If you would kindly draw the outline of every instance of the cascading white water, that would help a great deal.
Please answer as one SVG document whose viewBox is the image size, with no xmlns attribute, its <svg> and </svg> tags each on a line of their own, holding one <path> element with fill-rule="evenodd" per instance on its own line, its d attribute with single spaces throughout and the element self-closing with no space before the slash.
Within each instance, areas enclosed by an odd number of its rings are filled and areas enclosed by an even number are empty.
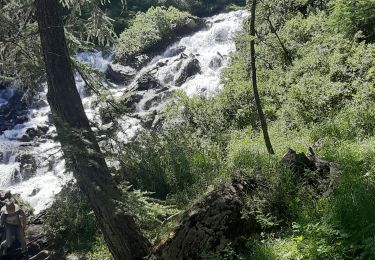
<svg viewBox="0 0 375 260">
<path fill-rule="evenodd" d="M 141 91 L 142 98 L 137 102 L 134 114 L 142 115 L 155 111 L 160 113 L 164 100 L 170 95 L 166 94 L 176 89 L 182 89 L 189 95 L 202 95 L 207 96 L 216 94 L 222 87 L 220 76 L 223 69 L 228 65 L 230 53 L 235 50 L 233 37 L 240 28 L 244 19 L 248 15 L 246 11 L 236 11 L 217 15 L 206 20 L 210 25 L 209 29 L 203 30 L 180 40 L 166 49 L 163 53 L 156 57 L 138 73 L 133 82 L 127 86 L 115 86 L 111 91 L 115 97 L 119 97 L 134 86 L 142 75 L 151 71 L 160 84 L 169 90 L 163 94 L 159 91 L 151 90 Z M 10 190 L 14 193 L 18 193 L 33 206 L 36 213 L 49 206 L 53 199 L 54 195 L 58 193 L 66 182 L 72 178 L 70 174 L 66 173 L 59 143 L 55 141 L 56 135 L 55 128 L 50 122 L 50 108 L 44 103 L 28 110 L 28 120 L 24 123 L 15 125 L 13 129 L 7 130 L 0 136 L 0 189 Z M 142 127 L 140 117 L 123 116 L 121 123 L 123 131 L 117 136 L 124 141 L 132 139 Z M 199 61 L 200 70 L 180 84 L 176 84 L 176 79 L 183 62 L 181 55 L 185 57 L 191 57 Z M 84 83 L 81 78 L 77 76 L 76 81 L 88 117 L 93 121 L 100 122 L 99 114 L 96 107 L 91 105 L 96 96 L 84 96 L 83 91 Z M 78 55 L 78 59 L 87 63 L 105 73 L 111 58 L 104 59 L 99 51 L 98 53 L 83 53 Z M 0 90 L 0 107 L 7 104 L 7 100 L 12 96 L 13 89 Z M 31 140 L 25 140 L 24 137 L 31 129 L 44 130 L 43 135 L 38 135 Z M 32 167 L 32 174 L 25 177 L 22 173 L 25 167 Z M 41 93 L 37 100 L 46 100 L 45 93 Z"/>
</svg>

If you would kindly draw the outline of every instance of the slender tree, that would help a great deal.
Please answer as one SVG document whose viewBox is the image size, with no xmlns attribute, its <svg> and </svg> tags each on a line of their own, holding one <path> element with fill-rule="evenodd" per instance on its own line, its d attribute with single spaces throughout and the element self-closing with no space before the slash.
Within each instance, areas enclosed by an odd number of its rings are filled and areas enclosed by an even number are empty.
<svg viewBox="0 0 375 260">
<path fill-rule="evenodd" d="M 149 254 L 149 243 L 140 230 L 133 217 L 119 209 L 118 203 L 121 199 L 121 193 L 114 182 L 90 125 L 77 90 L 65 38 L 62 19 L 59 13 L 59 0 L 36 0 L 36 15 L 38 23 L 43 56 L 47 75 L 48 89 L 47 97 L 51 108 L 54 121 L 65 158 L 75 177 L 81 189 L 87 196 L 108 246 L 115 260 L 131 259 L 140 259 Z"/>
<path fill-rule="evenodd" d="M 257 0 L 251 0 L 251 15 L 250 19 L 249 30 L 251 38 L 250 45 L 250 63 L 248 68 L 248 72 L 249 76 L 251 76 L 254 95 L 255 100 L 258 114 L 263 134 L 265 142 L 267 149 L 270 154 L 275 154 L 269 137 L 267 124 L 265 116 L 263 111 L 259 94 L 257 84 L 256 66 L 255 45 L 255 28 L 256 8 Z"/>
</svg>

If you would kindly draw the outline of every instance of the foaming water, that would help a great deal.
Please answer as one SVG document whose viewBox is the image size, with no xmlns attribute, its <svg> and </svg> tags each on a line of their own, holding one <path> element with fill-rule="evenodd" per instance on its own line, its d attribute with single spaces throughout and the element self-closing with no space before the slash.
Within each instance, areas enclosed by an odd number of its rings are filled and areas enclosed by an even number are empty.
<svg viewBox="0 0 375 260">
<path fill-rule="evenodd" d="M 141 92 L 142 97 L 136 105 L 135 113 L 139 116 L 129 115 L 123 116 L 118 122 L 122 131 L 118 132 L 117 139 L 125 142 L 135 137 L 137 133 L 143 129 L 139 115 L 157 114 L 161 111 L 165 102 L 171 92 L 177 89 L 182 89 L 190 96 L 194 95 L 211 96 L 222 89 L 221 76 L 222 70 L 230 63 L 229 54 L 236 49 L 233 39 L 234 35 L 241 27 L 243 20 L 249 15 L 245 10 L 216 15 L 206 20 L 210 25 L 208 29 L 200 31 L 190 36 L 183 38 L 169 47 L 142 69 L 138 73 L 133 82 L 127 86 L 120 86 L 114 85 L 110 92 L 116 98 L 120 97 L 135 85 L 138 78 L 152 70 L 156 78 L 168 91 L 161 94 L 153 89 Z M 0 136 L 0 190 L 10 190 L 14 193 L 18 193 L 34 208 L 36 213 L 44 209 L 50 205 L 55 195 L 60 192 L 62 187 L 67 181 L 72 180 L 72 175 L 66 172 L 60 144 L 56 140 L 57 135 L 55 128 L 50 120 L 50 109 L 46 102 L 28 109 L 27 121 L 3 132 Z M 101 120 L 96 103 L 97 96 L 85 94 L 85 84 L 82 78 L 77 75 L 76 82 L 88 118 L 97 123 L 101 124 Z M 181 55 L 199 60 L 200 72 L 190 77 L 180 85 L 176 84 L 176 75 L 182 59 Z M 111 56 L 104 58 L 101 52 L 94 53 L 82 53 L 77 55 L 77 59 L 86 63 L 104 73 L 111 62 Z M 6 90 L 0 90 L 0 107 L 5 106 L 15 93 L 15 89 L 11 88 Z M 28 140 L 25 136 L 29 135 L 31 129 L 44 132 Z M 46 101 L 46 92 L 41 92 L 35 101 Z M 111 127 L 110 123 L 101 127 Z M 117 163 L 110 161 L 113 166 Z M 183 50 L 176 53 L 176 49 Z"/>
</svg>

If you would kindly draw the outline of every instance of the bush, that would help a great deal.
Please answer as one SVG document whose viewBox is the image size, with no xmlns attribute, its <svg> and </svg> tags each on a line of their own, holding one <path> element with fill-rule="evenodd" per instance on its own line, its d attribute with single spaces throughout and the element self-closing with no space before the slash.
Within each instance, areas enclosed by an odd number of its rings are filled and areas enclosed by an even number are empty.
<svg viewBox="0 0 375 260">
<path fill-rule="evenodd" d="M 91 248 L 95 241 L 98 231 L 95 217 L 82 193 L 81 193 L 76 184 L 69 182 L 57 196 L 51 208 L 48 209 L 47 220 L 47 225 L 49 233 L 59 241 L 64 241 L 66 249 L 70 252 L 79 251 L 83 251 Z"/>
<path fill-rule="evenodd" d="M 332 0 L 333 18 L 333 22 L 337 29 L 341 32 L 348 35 L 352 36 L 359 31 L 362 31 L 367 39 L 371 41 L 375 40 L 375 14 L 374 10 L 375 2 L 374 0 Z"/>
<path fill-rule="evenodd" d="M 162 7 L 152 7 L 145 13 L 138 13 L 134 19 L 131 26 L 122 33 L 121 34 L 115 48 L 115 55 L 117 60 L 121 60 L 146 52 L 150 49 L 161 43 L 161 41 L 168 41 L 175 37 L 173 32 L 184 25 L 189 22 L 189 13 L 180 11 L 173 7 L 166 8 Z"/>
</svg>

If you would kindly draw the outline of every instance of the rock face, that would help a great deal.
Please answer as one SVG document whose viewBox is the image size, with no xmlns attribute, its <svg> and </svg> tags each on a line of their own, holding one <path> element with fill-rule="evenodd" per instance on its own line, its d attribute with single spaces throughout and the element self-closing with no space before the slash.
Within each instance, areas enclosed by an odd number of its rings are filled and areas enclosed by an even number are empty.
<svg viewBox="0 0 375 260">
<path fill-rule="evenodd" d="M 217 55 L 213 57 L 209 64 L 209 67 L 212 69 L 216 69 L 222 67 L 224 62 L 224 58 L 219 52 Z"/>
<path fill-rule="evenodd" d="M 114 63 L 116 64 L 110 64 L 109 63 L 108 68 L 106 73 L 108 78 L 114 82 L 114 83 L 123 84 L 127 85 L 128 84 L 133 80 L 136 75 L 136 70 L 132 68 L 129 66 L 124 66 Z"/>
<path fill-rule="evenodd" d="M 28 114 L 26 102 L 22 101 L 23 94 L 20 90 L 14 89 L 1 89 L 0 92 L 0 136 L 6 130 L 13 129 L 15 125 L 25 123 L 28 119 Z"/>
<path fill-rule="evenodd" d="M 19 179 L 19 181 L 23 180 L 24 181 L 30 179 L 30 178 L 35 176 L 37 168 L 37 165 L 36 160 L 33 155 L 25 153 L 26 154 L 21 154 L 17 156 L 15 160 L 20 163 L 19 174 L 20 174 Z"/>
<path fill-rule="evenodd" d="M 138 102 L 143 98 L 143 95 L 140 94 L 135 92 L 130 92 L 124 97 L 124 101 L 123 104 L 126 109 L 127 112 L 133 113 L 136 111 Z"/>
<path fill-rule="evenodd" d="M 137 80 L 137 85 L 136 90 L 139 91 L 143 91 L 147 90 L 160 88 L 161 86 L 160 82 L 150 73 L 147 73 L 143 75 Z"/>
<path fill-rule="evenodd" d="M 193 56 L 189 56 L 188 58 L 181 63 L 181 67 L 178 73 L 175 78 L 175 84 L 176 86 L 180 86 L 184 83 L 185 83 L 187 79 L 201 72 L 201 68 L 199 60 L 197 59 Z"/>
<path fill-rule="evenodd" d="M 34 138 L 43 136 L 48 132 L 49 128 L 49 127 L 44 125 L 40 125 L 40 126 L 29 128 L 25 131 L 25 134 L 21 137 L 21 141 L 24 142 L 29 142 L 33 140 Z"/>
<path fill-rule="evenodd" d="M 242 219 L 241 211 L 243 203 L 241 198 L 244 186 L 241 182 L 233 182 L 209 193 L 203 200 L 193 206 L 185 215 L 180 222 L 174 229 L 173 234 L 169 240 L 156 249 L 159 258 L 165 260 L 192 260 L 201 259 L 203 253 L 223 250 L 228 243 L 236 243 L 235 240 L 240 236 L 246 234 L 247 237 L 259 230 L 255 220 L 251 226 Z"/>
<path fill-rule="evenodd" d="M 125 62 L 125 65 L 129 66 L 138 70 L 145 66 L 150 60 L 151 62 L 152 55 L 148 53 L 149 54 L 141 54 L 134 56 L 128 57 Z"/>
</svg>

